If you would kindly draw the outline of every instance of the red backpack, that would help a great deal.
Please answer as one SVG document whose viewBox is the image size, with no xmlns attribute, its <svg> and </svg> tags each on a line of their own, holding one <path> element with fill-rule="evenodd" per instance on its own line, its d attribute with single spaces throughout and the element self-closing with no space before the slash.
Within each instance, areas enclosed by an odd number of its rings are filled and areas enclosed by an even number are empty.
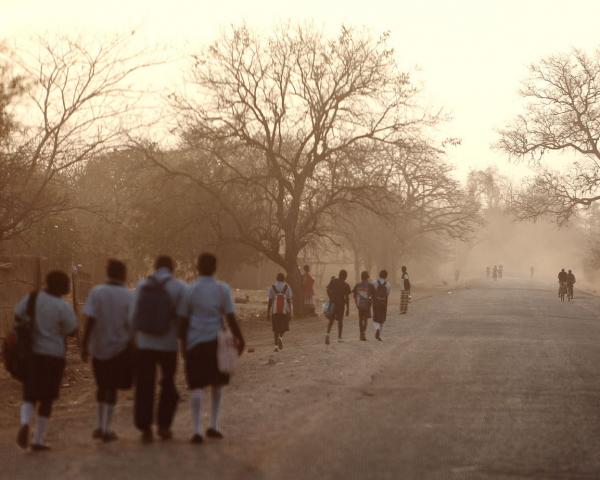
<svg viewBox="0 0 600 480">
<path fill-rule="evenodd" d="M 275 314 L 283 315 L 287 314 L 287 297 L 286 292 L 287 294 L 288 285 L 286 284 L 281 292 L 277 290 L 274 284 L 272 288 L 275 294 L 274 309 L 273 309 Z"/>
</svg>

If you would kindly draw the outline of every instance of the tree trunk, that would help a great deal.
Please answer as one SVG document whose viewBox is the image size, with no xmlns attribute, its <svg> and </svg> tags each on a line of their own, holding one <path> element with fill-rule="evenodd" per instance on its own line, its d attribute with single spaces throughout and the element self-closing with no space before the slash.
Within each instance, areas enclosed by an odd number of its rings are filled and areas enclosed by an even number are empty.
<svg viewBox="0 0 600 480">
<path fill-rule="evenodd" d="M 306 314 L 304 306 L 304 292 L 302 279 L 297 260 L 291 260 L 286 267 L 287 281 L 292 290 L 293 296 L 294 316 L 298 317 L 302 317 Z"/>
</svg>

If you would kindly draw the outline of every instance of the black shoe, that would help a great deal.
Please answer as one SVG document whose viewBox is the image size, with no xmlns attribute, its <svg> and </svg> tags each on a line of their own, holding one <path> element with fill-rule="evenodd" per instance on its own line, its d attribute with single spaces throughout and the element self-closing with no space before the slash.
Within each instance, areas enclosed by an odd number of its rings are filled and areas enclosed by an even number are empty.
<svg viewBox="0 0 600 480">
<path fill-rule="evenodd" d="M 279 336 L 277 341 L 277 345 L 281 351 L 283 349 L 283 345 L 282 338 L 283 337 Z"/>
<path fill-rule="evenodd" d="M 147 444 L 153 443 L 154 439 L 154 436 L 151 428 L 142 431 L 141 439 L 142 443 Z"/>
<path fill-rule="evenodd" d="M 103 437 L 103 433 L 101 429 L 100 428 L 96 428 L 93 432 L 92 434 L 92 438 L 95 439 L 102 439 Z"/>
<path fill-rule="evenodd" d="M 209 438 L 217 439 L 221 439 L 224 438 L 223 434 L 217 430 L 213 428 L 210 428 L 206 430 L 206 436 Z"/>
<path fill-rule="evenodd" d="M 110 431 L 105 433 L 102 436 L 102 441 L 105 443 L 110 443 L 110 442 L 118 440 L 118 436 L 113 432 Z"/>
<path fill-rule="evenodd" d="M 167 441 L 173 439 L 173 435 L 171 430 L 167 428 L 159 428 L 158 431 L 158 435 L 163 441 Z"/>
<path fill-rule="evenodd" d="M 29 425 L 26 424 L 21 426 L 18 432 L 17 439 L 17 443 L 20 448 L 25 449 L 28 447 L 29 443 Z"/>
<path fill-rule="evenodd" d="M 39 452 L 48 451 L 51 449 L 48 445 L 40 444 L 34 444 L 31 446 L 31 450 L 35 452 Z"/>
<path fill-rule="evenodd" d="M 202 444 L 204 440 L 202 436 L 198 434 L 194 434 L 190 441 L 190 443 L 195 444 Z"/>
</svg>

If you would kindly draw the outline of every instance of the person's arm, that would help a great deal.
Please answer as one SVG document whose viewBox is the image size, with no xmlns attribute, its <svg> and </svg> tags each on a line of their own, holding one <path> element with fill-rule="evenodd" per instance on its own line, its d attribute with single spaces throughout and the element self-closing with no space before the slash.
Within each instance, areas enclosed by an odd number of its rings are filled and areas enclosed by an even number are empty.
<svg viewBox="0 0 600 480">
<path fill-rule="evenodd" d="M 273 305 L 274 303 L 274 292 L 272 292 L 272 288 L 268 288 L 268 296 L 267 315 L 267 320 L 271 319 Z"/>
<path fill-rule="evenodd" d="M 182 357 L 184 356 L 187 349 L 187 337 L 189 326 L 189 317 L 180 316 L 178 320 L 178 336 L 180 340 Z"/>
<path fill-rule="evenodd" d="M 288 305 L 290 317 L 293 317 L 294 312 L 293 305 L 293 293 L 291 287 L 288 285 L 287 293 L 286 294 Z"/>
<path fill-rule="evenodd" d="M 242 333 L 234 313 L 228 313 L 226 316 L 226 320 L 231 331 L 235 339 L 239 355 L 241 355 L 245 348 L 245 341 Z"/>
<path fill-rule="evenodd" d="M 84 329 L 83 337 L 81 347 L 81 358 L 83 362 L 87 362 L 89 357 L 89 349 L 88 347 L 91 334 L 95 326 L 96 320 L 94 317 L 88 316 L 90 317 L 86 317 L 86 323 Z"/>
<path fill-rule="evenodd" d="M 346 291 L 345 300 L 346 312 L 346 316 L 349 316 L 350 310 L 349 306 L 350 304 L 349 300 L 351 292 L 350 288 L 347 284 Z"/>
</svg>

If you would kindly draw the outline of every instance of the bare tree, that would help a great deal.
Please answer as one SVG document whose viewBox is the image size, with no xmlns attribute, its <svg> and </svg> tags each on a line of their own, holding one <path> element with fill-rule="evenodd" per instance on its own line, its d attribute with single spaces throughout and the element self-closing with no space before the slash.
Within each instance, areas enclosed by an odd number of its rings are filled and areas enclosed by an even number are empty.
<svg viewBox="0 0 600 480">
<path fill-rule="evenodd" d="M 205 190 L 217 199 L 224 215 L 229 217 L 235 226 L 232 235 L 285 269 L 292 284 L 299 292 L 298 254 L 309 245 L 332 234 L 332 215 L 351 204 L 372 205 L 372 196 L 386 187 L 385 166 L 377 155 L 379 146 L 386 144 L 408 144 L 421 135 L 421 128 L 438 120 L 419 108 L 416 102 L 417 92 L 406 73 L 398 69 L 392 50 L 387 47 L 387 34 L 375 40 L 363 32 L 342 28 L 337 38 L 329 39 L 311 27 L 285 25 L 268 38 L 260 37 L 244 27 L 234 28 L 196 57 L 187 96 L 172 97 L 179 115 L 183 146 L 195 160 L 198 168 L 183 172 L 167 167 L 171 173 L 188 175 L 196 187 Z M 162 163 L 154 151 L 148 155 Z"/>
<path fill-rule="evenodd" d="M 528 156 L 532 159 L 538 175 L 526 183 L 526 188 L 515 196 L 513 204 L 516 209 L 521 209 L 521 217 L 534 218 L 546 214 L 555 215 L 559 221 L 564 222 L 580 207 L 587 207 L 600 199 L 600 151 L 598 143 L 600 139 L 600 50 L 590 55 L 575 49 L 570 54 L 551 56 L 530 67 L 530 78 L 522 85 L 521 94 L 528 102 L 525 112 L 517 117 L 514 123 L 499 132 L 501 136 L 497 146 L 512 157 L 521 158 Z M 566 175 L 555 172 L 542 165 L 543 155 L 549 152 L 561 152 L 572 155 L 572 167 Z"/>
<path fill-rule="evenodd" d="M 41 42 L 36 56 L 21 55 L 17 64 L 8 56 L 0 58 L 5 68 L 20 72 L 22 89 L 19 96 L 8 96 L 9 103 L 0 101 L 0 116 L 13 119 L 3 130 L 0 149 L 0 241 L 19 235 L 44 218 L 70 207 L 68 188 L 71 173 L 77 165 L 108 149 L 123 143 L 126 115 L 130 115 L 139 96 L 137 91 L 129 82 L 137 71 L 149 65 L 138 52 L 128 52 L 129 37 L 121 37 L 97 47 L 86 47 L 76 41 L 64 38 L 51 43 Z M 12 86 L 10 79 L 2 82 L 2 91 Z"/>
</svg>

